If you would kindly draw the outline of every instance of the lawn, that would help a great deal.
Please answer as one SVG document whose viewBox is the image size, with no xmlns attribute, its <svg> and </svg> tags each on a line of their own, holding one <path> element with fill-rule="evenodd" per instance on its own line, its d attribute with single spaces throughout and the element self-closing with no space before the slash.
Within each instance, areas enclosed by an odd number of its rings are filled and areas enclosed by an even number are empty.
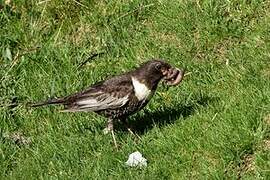
<svg viewBox="0 0 270 180">
<path fill-rule="evenodd" d="M 0 151 L 0 179 L 242 179 L 270 179 L 270 2 L 266 0 L 219 1 L 201 0 L 160 1 L 148 0 L 120 1 L 54 0 L 1 0 L 0 5 Z M 103 135 L 106 119 L 93 113 L 61 113 L 59 106 L 32 108 L 27 107 L 27 102 L 34 102 L 67 95 L 83 89 L 96 82 L 132 69 L 151 58 L 160 58 L 179 68 L 184 68 L 190 73 L 179 86 L 170 88 L 162 84 L 148 106 L 142 111 L 130 117 L 129 121 L 142 139 L 137 140 L 119 125 L 116 131 L 116 137 L 120 146 L 119 150 L 114 149 L 111 135 Z M 139 150 L 148 161 L 148 166 L 142 169 L 126 167 L 125 163 L 129 154 Z M 25 140 L 25 144 L 10 137 L 15 133 Z"/>
</svg>

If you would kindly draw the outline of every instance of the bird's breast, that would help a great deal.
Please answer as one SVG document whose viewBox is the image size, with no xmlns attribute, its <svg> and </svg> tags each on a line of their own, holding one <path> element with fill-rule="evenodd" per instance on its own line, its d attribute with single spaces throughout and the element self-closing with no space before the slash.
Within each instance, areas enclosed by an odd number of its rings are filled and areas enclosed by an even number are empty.
<svg viewBox="0 0 270 180">
<path fill-rule="evenodd" d="M 148 99 L 149 100 L 153 95 L 154 91 L 153 91 L 147 87 L 144 83 L 142 83 L 137 79 L 134 77 L 132 77 L 132 84 L 134 88 L 135 96 L 137 97 L 138 101 L 143 101 Z"/>
</svg>

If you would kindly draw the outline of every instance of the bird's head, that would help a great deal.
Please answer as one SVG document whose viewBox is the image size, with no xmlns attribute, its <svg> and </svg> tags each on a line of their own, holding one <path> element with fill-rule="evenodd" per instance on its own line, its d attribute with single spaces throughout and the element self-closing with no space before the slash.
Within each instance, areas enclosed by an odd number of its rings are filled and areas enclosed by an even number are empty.
<svg viewBox="0 0 270 180">
<path fill-rule="evenodd" d="M 147 82 L 149 86 L 153 87 L 154 88 L 156 87 L 160 80 L 164 80 L 168 85 L 178 85 L 182 80 L 184 76 L 184 71 L 172 66 L 166 62 L 162 60 L 152 60 L 143 64 L 138 68 L 139 74 L 140 79 L 141 79 Z"/>
</svg>

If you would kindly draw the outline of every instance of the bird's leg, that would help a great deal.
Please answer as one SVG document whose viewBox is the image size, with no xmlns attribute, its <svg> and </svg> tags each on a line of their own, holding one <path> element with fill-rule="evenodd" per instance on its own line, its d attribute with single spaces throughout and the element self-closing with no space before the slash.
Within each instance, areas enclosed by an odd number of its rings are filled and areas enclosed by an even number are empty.
<svg viewBox="0 0 270 180">
<path fill-rule="evenodd" d="M 113 122 L 110 118 L 110 120 L 108 120 L 106 128 L 103 129 L 104 136 L 105 135 L 109 133 L 113 130 Z"/>
<path fill-rule="evenodd" d="M 104 134 L 109 134 L 107 133 L 111 132 L 114 144 L 116 148 L 118 147 L 116 141 L 113 128 L 113 120 L 111 119 L 109 119 L 107 123 L 107 127 L 103 130 Z"/>
<path fill-rule="evenodd" d="M 121 121 L 123 122 L 123 124 L 127 129 L 129 133 L 141 140 L 140 136 L 133 132 L 128 124 L 127 120 L 125 119 Z"/>
<path fill-rule="evenodd" d="M 115 137 L 113 129 L 111 132 L 114 144 L 116 149 L 118 149 L 118 147 Z"/>
</svg>

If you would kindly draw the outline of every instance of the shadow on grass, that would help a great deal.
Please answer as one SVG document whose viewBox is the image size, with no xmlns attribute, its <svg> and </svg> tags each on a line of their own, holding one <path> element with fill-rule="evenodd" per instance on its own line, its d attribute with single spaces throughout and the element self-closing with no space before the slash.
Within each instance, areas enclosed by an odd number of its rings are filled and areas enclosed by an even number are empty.
<svg viewBox="0 0 270 180">
<path fill-rule="evenodd" d="M 180 105 L 180 104 L 174 107 L 172 107 L 166 108 L 162 110 L 158 110 L 153 113 L 145 112 L 145 114 L 143 115 L 139 115 L 133 119 L 137 119 L 129 122 L 131 127 L 132 127 L 133 131 L 139 134 L 143 134 L 145 131 L 150 129 L 156 126 L 160 127 L 165 126 L 168 124 L 172 124 L 178 119 L 181 117 L 185 119 L 190 116 L 196 111 L 194 110 L 201 108 L 206 107 L 210 104 L 218 101 L 219 99 L 218 97 L 214 97 L 204 96 L 206 97 L 201 97 L 198 99 L 189 104 L 185 105 Z"/>
</svg>

